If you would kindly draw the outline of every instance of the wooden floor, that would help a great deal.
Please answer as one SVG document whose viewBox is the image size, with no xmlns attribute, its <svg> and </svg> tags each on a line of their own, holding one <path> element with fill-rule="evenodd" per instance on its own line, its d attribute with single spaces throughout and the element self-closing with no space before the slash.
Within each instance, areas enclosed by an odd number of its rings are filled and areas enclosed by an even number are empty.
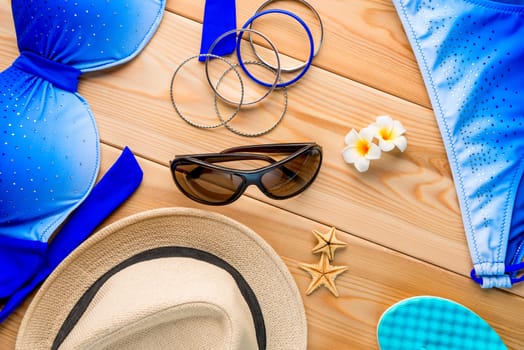
<svg viewBox="0 0 524 350">
<path fill-rule="evenodd" d="M 377 349 L 376 326 L 383 311 L 399 300 L 416 295 L 434 295 L 451 299 L 472 309 L 493 326 L 510 349 L 524 349 L 524 286 L 508 290 L 483 290 L 468 277 L 471 264 L 452 178 L 440 134 L 416 62 L 392 3 L 387 0 L 309 0 L 323 18 L 325 31 L 324 44 L 312 67 L 302 80 L 288 89 L 288 110 L 281 124 L 269 134 L 256 138 L 239 137 L 225 129 L 201 130 L 188 125 L 175 112 L 168 97 L 171 74 L 181 62 L 199 51 L 204 0 L 169 0 L 160 28 L 150 43 L 136 59 L 119 68 L 103 73 L 87 74 L 81 78 L 79 93 L 88 100 L 98 123 L 102 147 L 102 175 L 127 145 L 135 152 L 144 171 L 144 180 L 137 192 L 104 225 L 126 216 L 153 208 L 177 206 L 202 208 L 222 213 L 243 223 L 259 233 L 280 255 L 293 275 L 303 298 L 308 320 L 310 349 Z M 253 189 L 233 204 L 221 208 L 198 205 L 181 194 L 172 181 L 168 165 L 175 154 L 215 152 L 231 146 L 294 141 L 315 141 L 324 147 L 324 162 L 316 182 L 304 193 L 290 200 L 274 201 Z M 400 120 L 407 129 L 408 149 L 405 153 L 391 152 L 374 162 L 367 173 L 359 173 L 341 158 L 345 135 L 351 128 L 360 129 L 384 113 Z M 306 297 L 305 292 L 310 281 L 309 275 L 298 267 L 299 262 L 313 263 L 319 259 L 310 252 L 316 242 L 311 230 L 326 231 L 335 226 L 348 248 L 337 252 L 335 264 L 350 267 L 336 281 L 340 296 L 336 298 L 323 288 Z M 299 27 L 283 31 L 276 17 L 255 26 L 273 39 L 283 54 L 297 56 L 308 48 Z M 9 0 L 0 0 L 0 70 L 5 69 L 18 56 Z M 13 349 L 18 328 L 30 300 L 0 326 L 0 350 Z M 262 124 L 279 114 L 281 103 L 276 94 L 274 99 L 250 110 Z M 237 0 L 238 24 L 242 23 L 253 14 L 262 1 Z M 201 81 L 186 79 L 187 93 L 178 95 L 180 106 L 199 95 Z M 192 103 L 185 111 L 213 121 L 211 98 L 210 105 Z M 317 39 L 319 27 L 309 13 L 298 6 L 297 10 L 310 25 Z M 279 1 L 278 7 L 292 9 L 294 2 Z M 195 62 L 187 73 L 202 68 Z M 243 127 L 242 117 L 238 116 L 235 126 Z"/>
</svg>

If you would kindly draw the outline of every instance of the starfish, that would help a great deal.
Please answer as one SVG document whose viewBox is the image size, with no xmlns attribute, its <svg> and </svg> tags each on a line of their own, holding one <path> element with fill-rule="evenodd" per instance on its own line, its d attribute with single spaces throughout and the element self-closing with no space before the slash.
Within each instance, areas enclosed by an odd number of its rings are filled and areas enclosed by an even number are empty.
<svg viewBox="0 0 524 350">
<path fill-rule="evenodd" d="M 338 292 L 335 285 L 335 278 L 340 274 L 347 270 L 349 268 L 346 266 L 333 266 L 329 264 L 329 260 L 325 254 L 321 254 L 320 261 L 318 264 L 299 264 L 300 268 L 308 272 L 311 276 L 312 280 L 306 291 L 307 296 L 315 290 L 322 285 L 323 285 L 333 294 L 337 297 L 339 296 Z"/>
<path fill-rule="evenodd" d="M 332 227 L 327 234 L 323 234 L 316 230 L 312 231 L 319 243 L 312 249 L 313 254 L 321 253 L 325 253 L 331 262 L 334 258 L 335 250 L 347 246 L 347 243 L 341 241 L 336 238 L 336 231 L 335 227 Z"/>
</svg>

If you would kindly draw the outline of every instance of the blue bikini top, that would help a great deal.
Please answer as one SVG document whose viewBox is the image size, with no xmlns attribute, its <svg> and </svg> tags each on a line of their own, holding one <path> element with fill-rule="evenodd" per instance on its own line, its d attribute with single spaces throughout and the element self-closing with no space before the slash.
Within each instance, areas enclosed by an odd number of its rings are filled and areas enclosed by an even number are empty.
<svg viewBox="0 0 524 350">
<path fill-rule="evenodd" d="M 151 38 L 160 22 L 164 11 L 165 0 L 116 0 L 94 1 L 70 0 L 11 0 L 12 8 L 20 55 L 11 66 L 0 74 L 0 235 L 33 241 L 47 242 L 50 236 L 74 209 L 86 198 L 94 184 L 99 170 L 99 139 L 94 117 L 85 99 L 76 92 L 79 76 L 83 73 L 112 67 L 129 61 L 141 51 Z"/>
</svg>

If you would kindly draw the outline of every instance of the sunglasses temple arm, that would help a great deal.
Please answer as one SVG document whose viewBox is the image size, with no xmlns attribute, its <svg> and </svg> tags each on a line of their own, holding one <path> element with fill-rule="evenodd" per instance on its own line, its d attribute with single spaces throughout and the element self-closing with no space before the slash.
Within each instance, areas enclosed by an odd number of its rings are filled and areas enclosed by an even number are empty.
<svg viewBox="0 0 524 350">
<path fill-rule="evenodd" d="M 311 143 L 296 143 L 292 144 L 284 144 L 262 145 L 241 146 L 237 147 L 233 147 L 225 150 L 220 153 L 224 154 L 239 152 L 255 152 L 278 153 L 291 153 L 296 151 L 309 145 L 314 145 Z M 288 168 L 283 164 L 281 168 L 284 173 L 288 176 L 292 177 L 296 175 L 296 173 Z M 273 158 L 267 157 L 268 162 L 272 164 L 276 162 Z M 266 157 L 261 155 L 259 156 Z"/>
<path fill-rule="evenodd" d="M 270 157 L 264 155 L 260 155 L 252 154 L 254 155 L 244 154 L 236 154 L 224 155 L 220 154 L 218 155 L 207 156 L 203 155 L 195 156 L 193 158 L 199 159 L 209 163 L 226 162 L 230 161 L 249 160 L 261 160 L 266 161 L 272 164 L 276 163 L 277 161 Z M 191 171 L 186 175 L 192 178 L 196 178 L 200 177 L 206 168 L 195 163 L 193 164 L 198 165 Z M 173 164 L 173 161 L 170 163 Z M 192 157 L 188 156 L 190 158 Z"/>
<path fill-rule="evenodd" d="M 210 163 L 217 159 L 222 162 L 228 161 L 243 160 L 263 160 L 273 164 L 277 162 L 276 160 L 268 156 L 255 154 L 231 154 L 229 158 L 225 153 L 224 155 L 209 159 L 204 159 Z M 285 174 L 290 177 L 294 177 L 298 174 L 286 167 L 285 163 L 280 167 Z M 192 173 L 197 171 L 199 176 L 203 168 L 199 167 L 192 171 Z"/>
<path fill-rule="evenodd" d="M 270 157 L 265 155 L 253 154 L 238 154 L 232 153 L 234 154 L 221 154 L 217 155 L 200 157 L 199 159 L 203 160 L 209 163 L 226 162 L 232 161 L 249 160 L 257 160 L 266 161 L 272 164 L 277 162 L 276 160 Z"/>
<path fill-rule="evenodd" d="M 240 152 L 251 152 L 274 153 L 291 153 L 296 151 L 308 145 L 309 144 L 276 144 L 272 145 L 256 145 L 233 147 L 220 152 L 224 154 Z"/>
<path fill-rule="evenodd" d="M 212 163 L 214 161 L 224 162 L 228 161 L 247 160 L 263 160 L 273 164 L 277 162 L 276 160 L 268 156 L 255 154 L 231 154 L 229 158 L 228 155 L 225 154 L 223 155 L 210 158 L 206 158 L 205 161 Z M 283 163 L 281 167 L 280 167 L 285 174 L 290 177 L 293 177 L 297 175 L 295 172 L 289 169 Z M 194 175 L 199 176 L 204 168 L 198 167 L 193 170 L 189 175 L 193 176 Z M 192 173 L 197 172 L 194 174 Z"/>
</svg>

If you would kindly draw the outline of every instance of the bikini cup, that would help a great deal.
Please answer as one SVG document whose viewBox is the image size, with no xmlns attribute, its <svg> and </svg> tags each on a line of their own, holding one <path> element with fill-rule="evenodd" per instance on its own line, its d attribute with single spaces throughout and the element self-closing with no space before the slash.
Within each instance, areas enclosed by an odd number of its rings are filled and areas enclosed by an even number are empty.
<svg viewBox="0 0 524 350">
<path fill-rule="evenodd" d="M 86 100 L 76 92 L 79 75 L 83 73 L 112 67 L 130 60 L 140 52 L 152 37 L 161 20 L 165 4 L 165 0 L 113 0 L 97 1 L 67 0 L 11 0 L 12 10 L 20 55 L 11 66 L 0 74 L 0 236 L 10 239 L 45 242 L 73 210 L 86 198 L 94 184 L 99 170 L 99 139 L 95 120 Z"/>
<path fill-rule="evenodd" d="M 505 1 L 475 0 L 393 0 L 415 54 L 425 82 L 444 142 L 460 205 L 467 240 L 474 267 L 472 278 L 484 287 L 509 287 L 523 279 L 517 277 L 517 271 L 524 267 L 520 262 L 523 256 L 524 234 L 524 45 L 524 4 L 522 0 Z"/>
</svg>

